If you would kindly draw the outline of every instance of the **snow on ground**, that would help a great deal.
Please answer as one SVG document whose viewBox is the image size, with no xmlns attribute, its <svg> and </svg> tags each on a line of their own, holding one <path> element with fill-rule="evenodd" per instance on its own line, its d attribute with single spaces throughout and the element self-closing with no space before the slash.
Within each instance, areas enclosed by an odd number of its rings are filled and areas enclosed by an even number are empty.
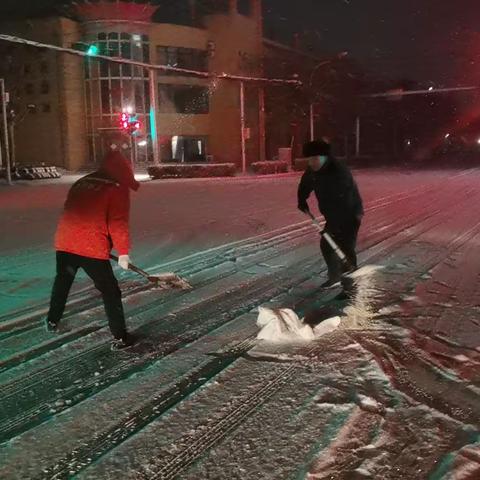
<svg viewBox="0 0 480 480">
<path fill-rule="evenodd" d="M 160 292 L 130 274 L 121 275 L 128 324 L 143 340 L 130 353 L 109 351 L 109 336 L 99 298 L 84 278 L 76 284 L 59 337 L 45 333 L 42 322 L 54 269 L 51 239 L 68 184 L 26 185 L 0 190 L 0 212 L 8 233 L 0 238 L 2 261 L 0 268 L 0 479 L 171 479 L 444 479 L 480 479 L 480 297 L 479 214 L 472 206 L 480 201 L 479 172 L 433 172 L 367 171 L 357 174 L 366 202 L 366 215 L 359 245 L 361 269 L 354 298 L 346 304 L 333 299 L 339 290 L 321 291 L 326 269 L 318 254 L 318 235 L 295 209 L 296 177 L 147 182 L 133 200 L 134 259 L 155 274 L 166 268 L 184 275 L 195 287 L 189 292 Z M 338 328 L 308 342 L 283 343 L 256 340 L 258 308 L 265 313 L 289 308 L 308 325 L 312 333 L 328 319 L 341 318 Z"/>
</svg>

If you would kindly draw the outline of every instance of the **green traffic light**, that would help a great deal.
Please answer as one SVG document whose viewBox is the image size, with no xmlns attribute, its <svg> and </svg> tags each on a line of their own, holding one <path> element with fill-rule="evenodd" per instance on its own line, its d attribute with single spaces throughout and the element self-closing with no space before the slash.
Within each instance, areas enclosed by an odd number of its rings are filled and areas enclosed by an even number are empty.
<svg viewBox="0 0 480 480">
<path fill-rule="evenodd" d="M 97 45 L 90 45 L 86 52 L 87 55 L 90 56 L 94 56 L 98 55 L 99 51 L 99 49 Z"/>
</svg>

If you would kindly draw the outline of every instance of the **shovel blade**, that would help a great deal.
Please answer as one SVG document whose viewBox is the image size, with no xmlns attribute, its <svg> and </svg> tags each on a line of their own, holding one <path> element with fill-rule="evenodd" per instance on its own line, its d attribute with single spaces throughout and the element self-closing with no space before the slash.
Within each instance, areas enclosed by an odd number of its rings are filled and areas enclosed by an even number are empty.
<svg viewBox="0 0 480 480">
<path fill-rule="evenodd" d="M 179 276 L 173 273 L 164 273 L 164 274 L 149 276 L 148 279 L 150 282 L 154 283 L 162 288 L 170 289 L 168 288 L 185 290 L 192 289 L 192 286 L 185 280 Z"/>
</svg>

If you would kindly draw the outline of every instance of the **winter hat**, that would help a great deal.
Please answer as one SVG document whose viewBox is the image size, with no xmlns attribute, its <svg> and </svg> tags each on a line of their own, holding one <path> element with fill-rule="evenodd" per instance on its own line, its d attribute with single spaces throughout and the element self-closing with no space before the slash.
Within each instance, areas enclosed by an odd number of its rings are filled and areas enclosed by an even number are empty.
<svg viewBox="0 0 480 480">
<path fill-rule="evenodd" d="M 323 156 L 330 156 L 331 148 L 330 144 L 322 140 L 317 140 L 305 143 L 303 147 L 303 156 L 306 158 L 310 157 Z"/>
<path fill-rule="evenodd" d="M 139 190 L 140 183 L 135 180 L 134 174 L 130 163 L 125 156 L 118 151 L 112 150 L 106 154 L 101 167 L 99 171 L 104 173 L 121 185 L 125 186 L 135 191 Z"/>
</svg>

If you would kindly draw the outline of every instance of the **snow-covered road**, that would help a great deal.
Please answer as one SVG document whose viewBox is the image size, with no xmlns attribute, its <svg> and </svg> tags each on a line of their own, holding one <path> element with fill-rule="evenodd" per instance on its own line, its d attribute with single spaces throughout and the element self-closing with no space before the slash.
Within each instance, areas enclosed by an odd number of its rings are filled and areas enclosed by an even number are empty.
<svg viewBox="0 0 480 480">
<path fill-rule="evenodd" d="M 356 299 L 346 306 L 332 301 L 333 292 L 320 291 L 325 268 L 318 254 L 318 235 L 295 209 L 296 178 L 171 181 L 145 183 L 135 200 L 132 216 L 136 261 L 156 273 L 165 265 L 188 278 L 195 287 L 192 292 L 158 292 L 131 275 L 121 275 L 129 324 L 145 341 L 132 353 L 110 352 L 108 331 L 98 297 L 85 279 L 79 281 L 69 304 L 62 335 L 50 336 L 41 325 L 54 268 L 50 243 L 67 185 L 26 186 L 0 190 L 0 210 L 8 235 L 1 236 L 0 295 L 0 479 L 74 478 L 87 479 L 356 479 L 480 479 L 480 255 L 479 172 L 362 172 L 357 176 L 366 202 L 366 215 L 360 238 L 361 263 L 383 267 L 360 279 Z M 311 343 L 276 346 L 256 341 L 256 308 L 260 306 L 289 307 L 315 321 L 341 315 L 341 328 Z"/>
</svg>

